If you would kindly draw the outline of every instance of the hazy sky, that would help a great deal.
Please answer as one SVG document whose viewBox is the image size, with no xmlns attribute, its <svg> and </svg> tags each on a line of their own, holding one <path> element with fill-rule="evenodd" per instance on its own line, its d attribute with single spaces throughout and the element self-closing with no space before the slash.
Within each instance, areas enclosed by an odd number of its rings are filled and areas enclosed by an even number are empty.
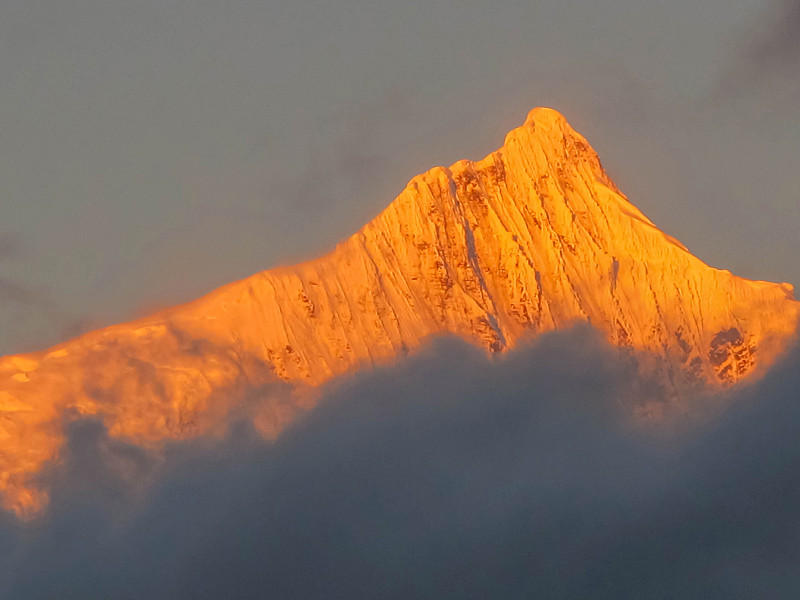
<svg viewBox="0 0 800 600">
<path fill-rule="evenodd" d="M 187 299 L 250 273 L 324 252 L 382 210 L 414 175 L 433 166 L 486 155 L 537 105 L 555 106 L 592 142 L 618 186 L 652 219 L 708 263 L 743 275 L 800 284 L 797 237 L 800 230 L 800 0 L 460 2 L 449 0 L 294 2 L 147 0 L 0 0 L 0 353 L 35 349 L 81 331 Z M 51 510 L 30 528 L 0 513 L 0 597 L 5 599 L 115 597 L 179 598 L 334 597 L 465 598 L 596 597 L 709 598 L 798 597 L 800 417 L 797 346 L 761 381 L 734 394 L 727 414 L 672 438 L 662 429 L 631 429 L 618 398 L 636 398 L 650 383 L 585 327 L 542 337 L 494 362 L 464 343 L 440 340 L 406 362 L 351 377 L 321 390 L 321 404 L 272 444 L 263 444 L 248 424 L 234 423 L 227 436 L 170 444 L 162 452 L 134 446 L 89 419 L 71 423 L 62 457 L 40 476 L 52 495 Z M 693 418 L 704 411 L 693 398 Z"/>
<path fill-rule="evenodd" d="M 0 14 L 0 353 L 33 349 L 79 331 L 193 297 L 238 277 L 324 251 L 381 211 L 415 173 L 462 158 L 477 159 L 499 146 L 508 130 L 520 124 L 531 107 L 545 104 L 559 109 L 594 145 L 617 184 L 649 217 L 710 264 L 750 277 L 800 283 L 796 236 L 800 230 L 800 72 L 800 5 L 795 2 L 743 0 L 472 2 L 449 0 L 294 2 L 147 0 L 124 2 L 115 0 L 3 1 Z"/>
</svg>

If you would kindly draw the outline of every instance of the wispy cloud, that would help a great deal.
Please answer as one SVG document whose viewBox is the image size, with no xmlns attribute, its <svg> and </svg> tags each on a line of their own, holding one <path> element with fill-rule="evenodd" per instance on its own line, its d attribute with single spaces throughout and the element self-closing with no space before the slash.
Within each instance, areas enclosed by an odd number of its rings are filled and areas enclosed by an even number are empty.
<svg viewBox="0 0 800 600">
<path fill-rule="evenodd" d="M 800 91 L 800 0 L 777 0 L 762 13 L 760 17 L 736 35 L 736 51 L 728 58 L 727 66 L 711 90 L 708 100 L 714 104 L 758 92 L 763 87 L 773 88 L 777 86 L 793 92 Z M 797 101 L 792 92 L 792 99 L 788 104 L 794 109 Z M 772 93 L 769 101 L 782 100 Z"/>
<path fill-rule="evenodd" d="M 45 305 L 49 303 L 43 291 L 24 283 L 18 278 L 0 274 L 0 302 L 9 302 L 26 305 Z M 0 234 L 0 264 L 12 260 L 19 259 L 22 253 L 22 245 L 17 237 L 9 233 Z"/>
<path fill-rule="evenodd" d="M 60 332 L 62 338 L 66 338 L 76 334 L 83 330 L 83 324 L 67 313 L 59 303 L 55 301 L 47 287 L 30 283 L 18 275 L 11 275 L 11 265 L 25 265 L 26 249 L 17 236 L 10 233 L 0 234 L 0 307 L 9 307 L 30 314 L 34 314 L 50 323 L 52 327 Z"/>
<path fill-rule="evenodd" d="M 354 201 L 347 197 L 357 191 L 368 189 L 375 178 L 380 178 L 389 160 L 380 148 L 385 145 L 386 140 L 398 137 L 414 114 L 414 93 L 411 88 L 399 85 L 390 87 L 353 107 L 336 111 L 316 120 L 313 129 L 318 140 L 316 145 L 311 146 L 303 168 L 278 181 L 278 193 L 286 200 L 288 209 L 295 211 L 300 218 L 308 219 L 309 214 L 328 213 L 331 205 Z M 263 151 L 267 148 L 262 140 L 257 147 Z"/>
<path fill-rule="evenodd" d="M 753 65 L 764 68 L 787 67 L 793 67 L 796 74 L 800 75 L 800 0 L 783 0 L 770 15 L 769 24 L 764 26 L 761 32 L 756 31 L 753 42 L 746 51 L 745 57 L 752 61 Z"/>
</svg>

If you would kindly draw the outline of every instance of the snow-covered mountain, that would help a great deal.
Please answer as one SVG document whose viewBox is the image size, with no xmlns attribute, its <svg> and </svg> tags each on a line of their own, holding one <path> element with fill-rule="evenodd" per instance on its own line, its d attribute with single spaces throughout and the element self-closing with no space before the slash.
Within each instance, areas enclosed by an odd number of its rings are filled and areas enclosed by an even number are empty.
<svg viewBox="0 0 800 600">
<path fill-rule="evenodd" d="M 23 514 L 37 511 L 47 499 L 31 478 L 60 452 L 65 414 L 95 415 L 103 420 L 111 434 L 145 444 L 206 432 L 231 409 L 258 405 L 253 417 L 261 431 L 274 436 L 301 409 L 311 407 L 313 395 L 300 392 L 339 375 L 406 355 L 437 333 L 456 334 L 496 354 L 536 334 L 586 321 L 639 361 L 641 370 L 663 382 L 666 396 L 724 387 L 764 371 L 793 335 L 799 311 L 790 285 L 746 280 L 704 264 L 675 239 L 662 232 L 622 195 L 604 171 L 591 146 L 554 109 L 533 109 L 523 126 L 509 133 L 502 148 L 477 162 L 460 161 L 448 168 L 437 167 L 411 180 L 405 190 L 376 218 L 326 256 L 302 264 L 265 271 L 223 287 L 195 301 L 132 322 L 97 330 L 44 351 L 0 358 L 0 487 L 5 505 Z"/>
</svg>

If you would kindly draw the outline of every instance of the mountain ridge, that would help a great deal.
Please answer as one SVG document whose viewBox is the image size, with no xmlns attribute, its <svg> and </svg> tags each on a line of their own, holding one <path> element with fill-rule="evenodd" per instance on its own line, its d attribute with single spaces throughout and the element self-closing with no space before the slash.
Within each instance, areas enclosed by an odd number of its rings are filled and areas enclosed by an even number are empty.
<svg viewBox="0 0 800 600">
<path fill-rule="evenodd" d="M 226 285 L 198 299 L 134 321 L 94 331 L 44 351 L 0 358 L 0 489 L 5 505 L 21 514 L 34 513 L 46 504 L 46 494 L 35 482 L 35 473 L 57 457 L 64 442 L 63 415 L 68 412 L 102 419 L 111 435 L 149 445 L 208 432 L 228 412 L 256 392 L 266 398 L 253 418 L 264 435 L 276 436 L 298 413 L 314 405 L 308 395 L 275 393 L 276 387 L 313 388 L 339 375 L 404 356 L 436 334 L 455 334 L 493 353 L 503 352 L 534 335 L 588 321 L 612 343 L 637 358 L 642 373 L 663 382 L 667 400 L 701 389 L 718 390 L 763 372 L 783 349 L 797 324 L 798 308 L 790 285 L 746 280 L 706 265 L 630 203 L 604 171 L 596 153 L 556 110 L 532 109 L 522 126 L 509 132 L 502 147 L 479 161 L 464 160 L 417 175 L 379 215 L 322 257 L 291 266 L 281 266 Z"/>
</svg>

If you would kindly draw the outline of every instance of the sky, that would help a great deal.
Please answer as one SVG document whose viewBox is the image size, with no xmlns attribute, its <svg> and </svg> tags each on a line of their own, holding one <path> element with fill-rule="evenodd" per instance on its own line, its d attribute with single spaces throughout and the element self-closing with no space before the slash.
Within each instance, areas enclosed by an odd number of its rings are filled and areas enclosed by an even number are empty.
<svg viewBox="0 0 800 600">
<path fill-rule="evenodd" d="M 714 0 L 641 3 L 633 0 L 512 2 L 415 1 L 189 2 L 181 0 L 30 2 L 7 0 L 0 7 L 0 136 L 0 353 L 36 350 L 90 329 L 139 316 L 161 307 L 188 300 L 239 277 L 323 253 L 381 211 L 416 173 L 463 158 L 478 159 L 501 145 L 506 132 L 521 123 L 530 108 L 542 105 L 556 107 L 592 143 L 617 184 L 646 215 L 711 265 L 751 278 L 800 283 L 795 240 L 800 229 L 798 75 L 800 12 L 797 1 Z"/>
<path fill-rule="evenodd" d="M 0 353 L 36 349 L 89 329 L 192 298 L 228 281 L 322 253 L 381 211 L 419 171 L 492 152 L 535 105 L 553 106 L 590 140 L 617 184 L 646 215 L 708 263 L 747 277 L 799 283 L 800 176 L 796 167 L 800 140 L 800 2 L 787 0 L 472 2 L 455 0 L 290 3 L 80 0 L 27 2 L 0 3 Z M 632 363 L 586 327 L 541 336 L 512 353 L 491 359 L 461 341 L 440 338 L 406 361 L 334 381 L 319 391 L 320 404 L 269 444 L 235 415 L 213 436 L 147 449 L 110 435 L 98 421 L 69 416 L 64 454 L 38 477 L 51 493 L 50 509 L 29 524 L 0 513 L 0 598 L 393 598 L 796 598 L 798 594 L 800 348 L 795 347 L 759 382 L 694 405 L 686 422 L 633 425 L 625 402 L 649 386 Z"/>
</svg>

